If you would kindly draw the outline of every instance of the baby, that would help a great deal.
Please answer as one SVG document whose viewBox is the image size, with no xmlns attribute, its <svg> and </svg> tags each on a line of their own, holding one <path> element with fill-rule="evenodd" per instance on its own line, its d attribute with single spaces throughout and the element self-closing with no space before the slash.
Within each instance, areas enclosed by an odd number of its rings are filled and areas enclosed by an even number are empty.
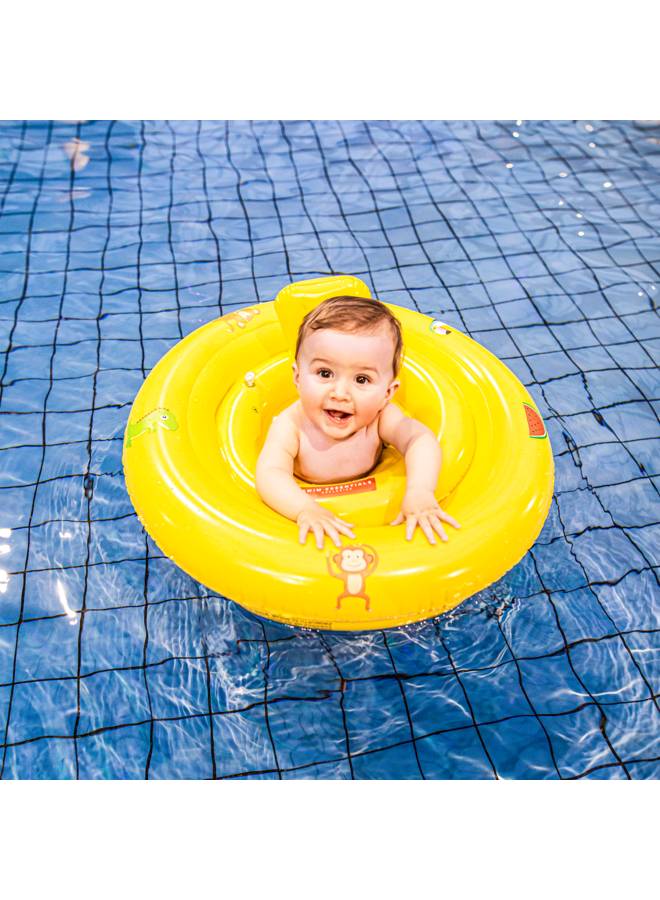
<svg viewBox="0 0 660 900">
<path fill-rule="evenodd" d="M 314 533 L 318 550 L 323 549 L 324 534 L 328 535 L 337 547 L 341 547 L 340 533 L 354 540 L 353 526 L 334 515 L 299 487 L 293 476 L 314 484 L 347 482 L 366 476 L 378 463 L 384 443 L 394 446 L 405 458 L 407 478 L 402 507 L 392 526 L 406 523 L 406 539 L 411 540 L 418 525 L 431 543 L 436 544 L 435 532 L 447 542 L 443 522 L 460 529 L 460 525 L 439 507 L 434 495 L 441 466 L 441 449 L 435 436 L 425 425 L 407 417 L 390 401 L 400 385 L 398 378 L 403 347 L 400 323 L 385 305 L 374 299 L 340 296 L 325 300 L 307 315 L 300 326 L 292 374 L 300 399 L 274 419 L 256 466 L 256 488 L 264 503 L 299 525 L 299 541 L 304 544 L 310 531 Z"/>
</svg>

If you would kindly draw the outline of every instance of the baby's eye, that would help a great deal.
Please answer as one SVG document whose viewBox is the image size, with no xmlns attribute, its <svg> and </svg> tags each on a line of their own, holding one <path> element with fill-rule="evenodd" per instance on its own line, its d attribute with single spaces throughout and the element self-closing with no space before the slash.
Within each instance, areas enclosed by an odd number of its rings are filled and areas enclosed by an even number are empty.
<svg viewBox="0 0 660 900">
<path fill-rule="evenodd" d="M 321 369 L 317 372 L 321 377 L 326 379 L 332 377 L 332 374 L 330 370 L 326 369 Z"/>
<path fill-rule="evenodd" d="M 355 380 L 358 384 L 362 385 L 366 384 L 370 381 L 368 377 L 363 375 L 358 375 Z"/>
</svg>

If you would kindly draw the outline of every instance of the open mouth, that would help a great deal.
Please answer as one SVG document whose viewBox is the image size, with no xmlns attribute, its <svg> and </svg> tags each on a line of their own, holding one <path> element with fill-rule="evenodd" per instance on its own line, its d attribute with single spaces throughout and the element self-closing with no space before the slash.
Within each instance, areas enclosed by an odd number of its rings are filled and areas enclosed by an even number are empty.
<svg viewBox="0 0 660 900">
<path fill-rule="evenodd" d="M 327 417 L 335 424 L 344 424 L 352 418 L 352 414 L 338 410 L 332 409 L 325 409 L 324 411 Z"/>
</svg>

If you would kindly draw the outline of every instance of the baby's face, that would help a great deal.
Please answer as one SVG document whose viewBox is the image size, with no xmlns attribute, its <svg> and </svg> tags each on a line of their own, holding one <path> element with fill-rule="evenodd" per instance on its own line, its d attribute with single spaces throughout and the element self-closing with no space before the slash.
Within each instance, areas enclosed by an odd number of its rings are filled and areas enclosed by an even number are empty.
<svg viewBox="0 0 660 900">
<path fill-rule="evenodd" d="M 350 436 L 373 421 L 399 387 L 400 382 L 394 379 L 392 365 L 394 346 L 392 338 L 385 330 L 372 334 L 359 332 L 347 333 L 325 329 L 310 333 L 301 345 L 297 363 L 293 364 L 294 376 L 305 416 L 329 437 L 339 440 Z"/>
</svg>

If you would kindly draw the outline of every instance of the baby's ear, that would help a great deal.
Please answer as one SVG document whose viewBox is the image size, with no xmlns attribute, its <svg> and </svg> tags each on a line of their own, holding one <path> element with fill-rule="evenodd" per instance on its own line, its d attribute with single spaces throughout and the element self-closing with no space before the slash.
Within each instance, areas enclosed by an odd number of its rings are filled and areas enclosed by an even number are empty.
<svg viewBox="0 0 660 900">
<path fill-rule="evenodd" d="M 295 361 L 292 365 L 293 377 L 294 384 L 297 388 L 299 386 L 299 382 L 300 376 L 297 364 Z"/>
<path fill-rule="evenodd" d="M 387 392 L 386 399 L 388 402 L 397 391 L 401 384 L 400 380 L 396 379 L 390 384 Z"/>
</svg>

